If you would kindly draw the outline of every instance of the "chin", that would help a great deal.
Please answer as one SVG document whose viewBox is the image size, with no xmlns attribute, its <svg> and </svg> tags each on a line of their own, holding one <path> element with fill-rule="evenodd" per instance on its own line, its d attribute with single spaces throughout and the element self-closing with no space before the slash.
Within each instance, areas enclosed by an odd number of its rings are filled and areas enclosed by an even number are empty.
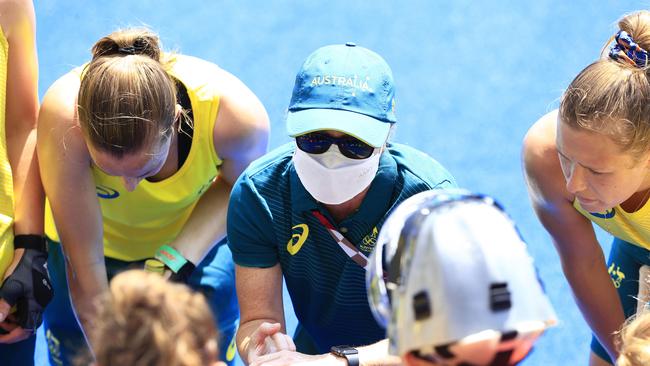
<svg viewBox="0 0 650 366">
<path fill-rule="evenodd" d="M 581 207 L 585 210 L 591 212 L 602 212 L 606 211 L 610 209 L 615 206 L 609 206 L 606 204 L 600 201 L 596 200 L 589 200 L 585 202 L 585 201 L 578 199 L 579 202 Z"/>
</svg>

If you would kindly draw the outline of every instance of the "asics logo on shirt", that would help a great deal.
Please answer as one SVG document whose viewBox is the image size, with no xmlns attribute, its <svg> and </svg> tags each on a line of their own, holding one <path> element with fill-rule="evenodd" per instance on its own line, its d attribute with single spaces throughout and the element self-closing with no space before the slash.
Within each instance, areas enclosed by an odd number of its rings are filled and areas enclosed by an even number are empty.
<svg viewBox="0 0 650 366">
<path fill-rule="evenodd" d="M 233 337 L 227 349 L 226 356 L 226 361 L 230 361 L 229 362 L 233 360 L 236 354 L 236 350 L 237 350 L 235 339 L 236 338 L 233 334 Z"/>
<path fill-rule="evenodd" d="M 611 209 L 606 211 L 603 213 L 596 213 L 590 212 L 591 215 L 599 218 L 606 219 L 610 219 L 614 217 L 615 215 L 615 210 L 613 209 Z"/>
<path fill-rule="evenodd" d="M 108 199 L 114 199 L 118 197 L 119 197 L 119 192 L 109 187 L 101 185 L 97 185 L 99 186 L 96 186 L 97 196 L 101 198 Z"/>
<path fill-rule="evenodd" d="M 309 234 L 309 227 L 305 224 L 299 224 L 292 227 L 292 235 L 291 239 L 287 242 L 287 250 L 291 255 L 295 255 L 300 250 L 307 238 Z"/>
</svg>

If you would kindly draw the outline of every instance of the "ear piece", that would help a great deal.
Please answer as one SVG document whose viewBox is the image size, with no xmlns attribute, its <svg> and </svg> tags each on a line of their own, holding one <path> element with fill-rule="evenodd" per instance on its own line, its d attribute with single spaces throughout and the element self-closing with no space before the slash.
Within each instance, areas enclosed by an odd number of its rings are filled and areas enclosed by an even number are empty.
<svg viewBox="0 0 650 366">
<path fill-rule="evenodd" d="M 432 312 L 431 307 L 431 303 L 429 299 L 428 293 L 426 291 L 422 291 L 414 295 L 412 304 L 413 306 L 414 316 L 416 320 L 423 320 L 431 317 Z"/>
<path fill-rule="evenodd" d="M 512 305 L 511 300 L 511 294 L 508 288 L 508 283 L 491 283 L 489 292 L 490 300 L 490 309 L 494 312 L 502 311 L 510 309 Z"/>
</svg>

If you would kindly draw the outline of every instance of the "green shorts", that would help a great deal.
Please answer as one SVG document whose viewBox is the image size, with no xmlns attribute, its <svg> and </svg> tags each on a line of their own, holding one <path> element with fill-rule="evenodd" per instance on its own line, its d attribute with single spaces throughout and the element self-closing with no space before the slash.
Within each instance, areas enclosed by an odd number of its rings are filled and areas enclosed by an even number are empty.
<svg viewBox="0 0 650 366">
<path fill-rule="evenodd" d="M 607 265 L 610 276 L 619 296 L 626 318 L 635 314 L 637 307 L 637 296 L 639 288 L 639 270 L 644 265 L 650 265 L 650 251 L 617 238 L 614 238 Z M 607 352 L 594 335 L 591 344 L 591 350 L 602 359 L 613 364 Z"/>
</svg>

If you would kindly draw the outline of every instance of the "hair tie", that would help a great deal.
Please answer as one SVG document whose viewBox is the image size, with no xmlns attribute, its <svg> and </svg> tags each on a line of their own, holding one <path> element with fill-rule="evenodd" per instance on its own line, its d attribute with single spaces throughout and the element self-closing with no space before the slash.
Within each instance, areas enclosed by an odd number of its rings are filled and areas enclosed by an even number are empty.
<svg viewBox="0 0 650 366">
<path fill-rule="evenodd" d="M 610 58 L 617 60 L 621 59 L 630 64 L 640 68 L 644 68 L 648 66 L 649 56 L 647 51 L 635 43 L 631 35 L 621 29 L 615 36 L 615 43 L 611 46 L 609 54 Z"/>
<path fill-rule="evenodd" d="M 118 53 L 122 54 L 129 55 L 143 54 L 147 48 L 148 44 L 147 43 L 143 38 L 140 37 L 135 39 L 131 45 L 123 47 L 118 47 L 117 49 Z"/>
<path fill-rule="evenodd" d="M 130 55 L 134 55 L 136 54 L 136 50 L 135 47 L 131 46 L 127 46 L 129 47 L 118 47 L 118 53 L 123 54 Z"/>
</svg>

